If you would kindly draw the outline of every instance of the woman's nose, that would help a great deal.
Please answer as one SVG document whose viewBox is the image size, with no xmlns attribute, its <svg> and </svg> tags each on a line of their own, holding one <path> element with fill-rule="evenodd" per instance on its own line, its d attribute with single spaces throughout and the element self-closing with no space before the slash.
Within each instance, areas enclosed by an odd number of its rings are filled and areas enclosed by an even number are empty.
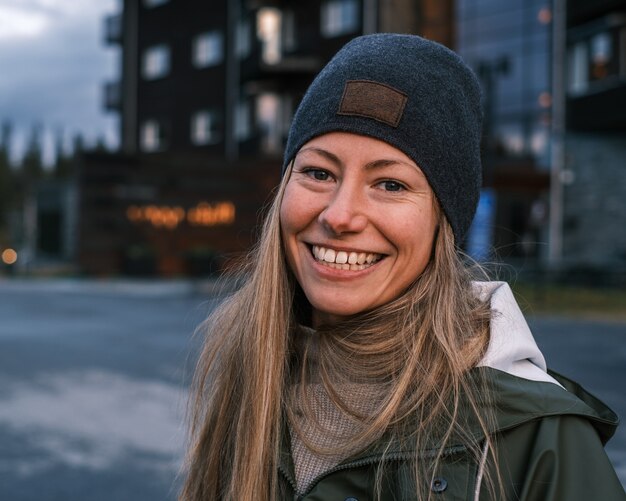
<svg viewBox="0 0 626 501">
<path fill-rule="evenodd" d="M 336 192 L 323 211 L 319 214 L 318 219 L 322 225 L 335 235 L 339 235 L 345 233 L 357 233 L 363 230 L 367 224 L 367 219 L 365 202 L 359 194 L 352 188 L 345 186 L 341 186 Z"/>
</svg>

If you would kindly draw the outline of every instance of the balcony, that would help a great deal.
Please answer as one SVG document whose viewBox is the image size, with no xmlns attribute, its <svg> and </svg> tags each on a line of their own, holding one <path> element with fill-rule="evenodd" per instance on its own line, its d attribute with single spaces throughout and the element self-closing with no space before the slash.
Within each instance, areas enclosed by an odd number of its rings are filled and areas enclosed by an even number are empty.
<svg viewBox="0 0 626 501">
<path fill-rule="evenodd" d="M 121 86 L 120 82 L 106 82 L 103 87 L 103 106 L 106 111 L 120 111 L 122 98 L 121 93 Z"/>
<path fill-rule="evenodd" d="M 571 130 L 626 130 L 626 47 L 624 43 L 624 35 L 626 28 L 626 13 L 614 11 L 596 19 L 568 28 L 567 33 L 568 56 L 567 61 L 567 99 L 566 103 L 567 125 Z"/>
<path fill-rule="evenodd" d="M 567 125 L 571 130 L 588 131 L 595 131 L 626 130 L 626 80 L 616 80 L 614 84 L 583 95 L 568 97 L 566 107 Z"/>
<path fill-rule="evenodd" d="M 241 76 L 243 81 L 272 79 L 277 78 L 303 77 L 310 81 L 323 67 L 323 61 L 317 55 L 311 54 L 280 54 L 278 57 L 268 58 L 263 42 L 257 39 L 253 41 L 252 48 L 250 55 L 242 61 L 241 68 Z"/>
<path fill-rule="evenodd" d="M 108 15 L 110 16 L 105 17 L 104 22 L 104 40 L 106 44 L 110 45 L 121 44 L 123 37 L 123 30 L 122 15 L 120 14 Z"/>
</svg>

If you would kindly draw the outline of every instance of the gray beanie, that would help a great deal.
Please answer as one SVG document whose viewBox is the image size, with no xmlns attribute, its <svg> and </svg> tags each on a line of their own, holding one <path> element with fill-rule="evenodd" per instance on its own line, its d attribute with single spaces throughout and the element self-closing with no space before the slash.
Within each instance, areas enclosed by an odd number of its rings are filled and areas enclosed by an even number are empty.
<svg viewBox="0 0 626 501">
<path fill-rule="evenodd" d="M 419 166 L 427 178 L 453 230 L 457 246 L 461 243 L 472 221 L 478 201 L 481 184 L 480 142 L 482 117 L 480 88 L 476 77 L 455 53 L 440 44 L 413 35 L 375 34 L 355 38 L 343 47 L 317 76 L 307 91 L 296 112 L 290 129 L 284 157 L 283 172 L 302 146 L 316 136 L 335 131 L 350 132 L 380 139 L 402 151 Z"/>
</svg>

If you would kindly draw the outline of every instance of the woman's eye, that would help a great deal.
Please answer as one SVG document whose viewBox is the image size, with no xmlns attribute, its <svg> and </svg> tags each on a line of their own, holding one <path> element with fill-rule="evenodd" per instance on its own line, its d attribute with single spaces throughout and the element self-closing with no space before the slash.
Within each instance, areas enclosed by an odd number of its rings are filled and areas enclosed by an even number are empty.
<svg viewBox="0 0 626 501">
<path fill-rule="evenodd" d="M 396 181 L 391 180 L 387 180 L 379 183 L 379 186 L 386 191 L 393 192 L 401 191 L 405 189 L 404 185 Z"/>
<path fill-rule="evenodd" d="M 323 170 L 317 169 L 308 169 L 305 173 L 314 179 L 320 181 L 325 181 L 329 179 L 329 173 Z"/>
</svg>

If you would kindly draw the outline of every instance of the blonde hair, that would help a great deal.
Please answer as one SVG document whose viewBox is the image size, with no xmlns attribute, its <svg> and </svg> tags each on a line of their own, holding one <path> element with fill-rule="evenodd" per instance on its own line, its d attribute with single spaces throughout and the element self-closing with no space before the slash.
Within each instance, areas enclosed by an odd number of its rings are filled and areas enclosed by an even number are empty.
<svg viewBox="0 0 626 501">
<path fill-rule="evenodd" d="M 478 462 L 481 455 L 479 442 L 466 431 L 467 422 L 459 411 L 462 397 L 468 401 L 471 415 L 479 422 L 488 443 L 489 416 L 480 414 L 481 401 L 487 394 L 484 385 L 469 376 L 469 369 L 475 366 L 486 349 L 489 336 L 489 306 L 474 296 L 469 275 L 455 250 L 453 232 L 441 212 L 431 262 L 412 286 L 398 298 L 385 305 L 332 326 L 322 326 L 315 337 L 315 357 L 323 387 L 337 407 L 359 424 L 356 432 L 340 448 L 349 453 L 361 450 L 383 436 L 413 443 L 417 451 L 434 447 L 435 452 L 430 459 L 414 460 L 415 489 L 419 499 L 430 499 L 429 486 L 446 447 L 453 440 L 461 440 Z M 306 398 L 306 389 L 299 396 L 294 389 L 294 376 L 307 383 L 307 355 L 294 367 L 293 335 L 298 325 L 298 286 L 287 266 L 280 233 L 279 209 L 289 175 L 285 176 L 266 218 L 258 244 L 250 254 L 244 269 L 247 278 L 241 288 L 222 303 L 206 322 L 206 338 L 194 376 L 186 479 L 179 499 L 183 501 L 251 499 L 269 501 L 276 499 L 279 492 L 278 459 L 284 415 L 299 434 L 292 410 L 294 399 Z M 376 395 L 377 412 L 362 417 L 342 400 L 338 385 L 346 381 L 376 382 L 383 391 Z M 303 410 L 314 421 L 313 411 L 307 404 Z M 376 484 L 380 487 L 383 471 L 379 469 Z"/>
</svg>

